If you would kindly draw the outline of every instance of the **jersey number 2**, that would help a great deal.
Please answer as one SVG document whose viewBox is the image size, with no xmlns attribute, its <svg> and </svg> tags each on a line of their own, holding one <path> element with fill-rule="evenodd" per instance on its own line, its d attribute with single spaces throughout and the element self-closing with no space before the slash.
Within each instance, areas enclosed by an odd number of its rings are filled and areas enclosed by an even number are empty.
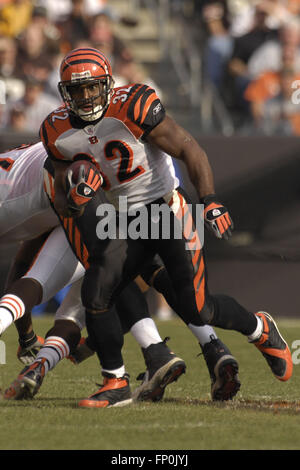
<svg viewBox="0 0 300 470">
<path fill-rule="evenodd" d="M 133 156 L 133 152 L 131 148 L 124 142 L 116 140 L 112 140 L 106 144 L 104 150 L 105 156 L 108 160 L 112 160 L 117 158 L 120 160 L 117 172 L 117 177 L 120 183 L 124 183 L 133 179 L 145 172 L 144 168 L 141 165 L 132 170 Z"/>
</svg>

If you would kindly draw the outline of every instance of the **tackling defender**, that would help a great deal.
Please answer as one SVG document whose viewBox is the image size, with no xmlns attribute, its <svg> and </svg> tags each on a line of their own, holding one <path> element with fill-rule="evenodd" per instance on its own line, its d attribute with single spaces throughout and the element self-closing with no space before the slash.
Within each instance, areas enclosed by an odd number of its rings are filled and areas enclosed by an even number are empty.
<svg viewBox="0 0 300 470">
<path fill-rule="evenodd" d="M 50 370 L 62 359 L 75 350 L 80 337 L 80 331 L 84 326 L 84 312 L 80 300 L 81 279 L 84 274 L 84 269 L 72 252 L 57 218 L 51 207 L 43 186 L 43 174 L 46 163 L 47 155 L 41 143 L 16 149 L 0 155 L 0 195 L 2 203 L 0 211 L 0 244 L 24 242 L 9 276 L 6 294 L 0 300 L 0 335 L 15 320 L 19 335 L 20 347 L 18 353 L 20 360 L 25 363 L 31 362 L 42 344 L 33 331 L 30 312 L 34 306 L 51 298 L 58 291 L 66 285 L 74 283 L 68 295 L 56 314 L 54 327 L 47 333 L 45 347 L 40 352 L 41 358 L 47 358 Z M 158 399 L 162 397 L 166 385 L 177 378 L 185 369 L 184 362 L 173 354 L 162 340 L 148 312 L 145 300 L 137 286 L 133 283 L 120 295 L 117 305 L 124 333 L 130 331 L 141 346 L 146 361 L 149 377 L 135 393 L 135 399 Z M 204 350 L 204 354 L 212 380 L 212 399 L 228 399 L 235 395 L 240 387 L 237 374 L 234 381 L 227 377 L 228 366 L 237 370 L 237 363 L 223 343 L 217 339 L 214 330 L 210 327 L 199 327 L 188 325 Z M 25 382 L 18 380 L 7 390 L 6 398 L 20 398 L 32 392 L 23 386 Z M 151 266 L 145 275 L 155 270 L 158 266 Z M 50 184 L 47 172 L 45 186 Z M 161 274 L 165 270 L 160 266 Z M 158 386 L 161 394 L 157 394 Z"/>
<path fill-rule="evenodd" d="M 145 85 L 134 83 L 124 87 L 114 89 L 110 63 L 102 53 L 92 48 L 73 49 L 61 63 L 59 90 L 66 105 L 51 113 L 42 123 L 40 135 L 55 170 L 54 206 L 62 218 L 86 207 L 81 216 L 71 220 L 80 232 L 87 251 L 88 265 L 82 287 L 82 298 L 86 311 L 86 323 L 88 332 L 95 346 L 102 368 L 105 385 L 89 397 L 79 402 L 80 407 L 105 407 L 114 404 L 126 404 L 130 396 L 130 389 L 121 352 L 123 340 L 120 324 L 114 308 L 114 303 L 118 294 L 142 269 L 144 260 L 150 260 L 156 254 L 160 255 L 168 272 L 174 290 L 178 308 L 188 321 L 200 326 L 208 324 L 240 332 L 262 352 L 276 378 L 286 382 L 292 375 L 292 363 L 290 351 L 271 316 L 264 312 L 250 313 L 229 296 L 212 296 L 208 292 L 203 251 L 196 231 L 193 241 L 190 237 L 193 220 L 185 199 L 178 190 L 178 183 L 170 155 L 185 162 L 190 177 L 204 206 L 205 221 L 218 238 L 227 238 L 231 235 L 232 222 L 227 210 L 218 200 L 215 194 L 213 176 L 206 154 L 189 133 L 176 124 L 165 112 L 164 107 L 153 89 Z M 171 211 L 171 225 L 177 228 L 183 220 L 181 240 L 175 237 L 152 239 L 150 233 L 148 239 L 111 239 L 100 242 L 88 226 L 94 221 L 98 203 L 97 196 L 88 183 L 85 188 L 94 195 L 87 206 L 88 195 L 83 199 L 81 184 L 70 188 L 66 183 L 66 171 L 72 162 L 83 158 L 92 161 L 100 169 L 104 182 L 102 186 L 107 192 L 108 199 L 119 209 L 120 196 L 127 199 L 128 212 L 144 207 L 148 210 L 150 227 L 152 205 L 167 205 Z M 164 230 L 162 216 L 158 222 L 159 230 Z M 69 232 L 69 242 L 77 249 Z M 190 250 L 185 250 L 188 242 Z"/>
</svg>

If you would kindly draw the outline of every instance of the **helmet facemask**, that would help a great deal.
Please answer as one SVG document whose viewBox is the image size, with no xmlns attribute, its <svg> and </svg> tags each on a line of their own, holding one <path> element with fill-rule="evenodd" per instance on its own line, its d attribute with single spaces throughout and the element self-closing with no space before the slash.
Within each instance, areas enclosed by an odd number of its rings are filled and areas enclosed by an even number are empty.
<svg viewBox="0 0 300 470">
<path fill-rule="evenodd" d="M 111 75 L 104 75 L 99 77 L 90 77 L 74 79 L 70 81 L 62 81 L 58 83 L 58 88 L 63 100 L 72 113 L 73 113 L 82 119 L 89 122 L 94 121 L 102 117 L 110 102 L 111 94 L 114 85 L 114 81 Z M 82 96 L 75 97 L 76 93 L 82 85 L 93 85 L 98 86 L 98 92 L 87 98 Z M 83 106 L 91 106 L 91 110 L 84 110 Z"/>
</svg>

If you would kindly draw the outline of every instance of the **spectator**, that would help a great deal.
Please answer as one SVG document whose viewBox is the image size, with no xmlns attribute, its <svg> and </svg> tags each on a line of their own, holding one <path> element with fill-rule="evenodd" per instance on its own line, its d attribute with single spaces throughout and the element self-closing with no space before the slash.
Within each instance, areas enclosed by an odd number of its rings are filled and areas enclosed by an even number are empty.
<svg viewBox="0 0 300 470">
<path fill-rule="evenodd" d="M 279 71 L 282 67 L 282 49 L 286 47 L 296 48 L 295 68 L 300 71 L 300 22 L 298 18 L 295 18 L 288 23 L 281 26 L 278 38 L 276 39 L 268 40 L 255 50 L 248 62 L 248 76 L 252 79 L 256 78 L 265 71 Z"/>
<path fill-rule="evenodd" d="M 251 114 L 257 127 L 261 120 L 265 101 L 271 99 L 277 95 L 278 95 L 281 85 L 281 71 L 268 70 L 263 73 L 256 79 L 250 82 L 245 92 L 245 98 L 250 104 Z M 281 70 L 294 70 L 294 76 L 293 80 L 295 81 L 300 79 L 300 71 L 296 64 L 297 52 L 297 47 L 294 45 L 284 44 L 282 48 Z"/>
<path fill-rule="evenodd" d="M 71 0 L 38 0 L 35 5 L 45 8 L 47 12 L 47 16 L 51 23 L 55 23 L 66 20 L 72 9 Z"/>
<path fill-rule="evenodd" d="M 54 41 L 52 42 L 59 41 L 61 38 L 60 31 L 56 26 L 48 17 L 46 8 L 41 6 L 35 6 L 32 13 L 32 17 L 31 24 L 33 24 L 40 28 L 43 32 L 48 41 Z"/>
<path fill-rule="evenodd" d="M 228 64 L 227 86 L 233 107 L 239 112 L 245 113 L 245 115 L 249 113 L 248 103 L 244 98 L 244 93 L 252 78 L 249 71 L 249 62 L 254 53 L 271 38 L 276 38 L 277 33 L 269 29 L 266 25 L 267 14 L 257 6 L 255 13 L 253 27 L 248 33 L 242 36 L 235 38 L 233 52 L 232 56 Z"/>
<path fill-rule="evenodd" d="M 100 50 L 108 57 L 113 67 L 114 63 L 114 60 L 122 59 L 127 60 L 131 60 L 132 56 L 129 50 L 122 40 L 114 33 L 113 24 L 113 20 L 111 16 L 106 12 L 97 15 L 91 18 L 89 30 L 89 39 L 93 46 L 94 47 Z"/>
<path fill-rule="evenodd" d="M 287 24 L 292 21 L 295 16 L 299 15 L 300 11 L 300 4 L 298 0 L 260 0 L 259 4 L 261 9 L 265 11 L 268 15 L 267 20 L 267 24 L 269 28 L 274 29 L 279 29 L 282 25 Z"/>
<path fill-rule="evenodd" d="M 240 37 L 248 33 L 252 28 L 257 8 L 266 13 L 266 26 L 271 30 L 277 30 L 285 23 L 287 23 L 292 20 L 293 16 L 300 14 L 300 4 L 299 0 L 238 0 L 240 1 L 232 0 L 227 0 L 228 9 L 230 13 L 231 25 L 230 32 L 233 37 Z"/>
<path fill-rule="evenodd" d="M 10 37 L 16 37 L 26 29 L 30 23 L 32 16 L 33 6 L 33 2 L 30 0 L 13 0 L 5 6 L 0 10 L 0 35 L 4 35 Z"/>
<path fill-rule="evenodd" d="M 16 42 L 14 38 L 6 37 L 0 37 L 0 80 L 4 82 L 6 90 L 6 101 L 15 101 L 19 99 L 23 96 L 24 92 L 24 85 L 19 74 L 18 66 L 16 58 L 17 56 L 17 46 Z"/>
<path fill-rule="evenodd" d="M 24 75 L 24 79 L 33 77 L 45 87 L 47 85 L 52 68 L 51 58 L 47 55 L 44 57 L 40 58 L 29 61 L 24 64 L 23 71 Z"/>
<path fill-rule="evenodd" d="M 222 86 L 225 70 L 229 59 L 231 58 L 233 49 L 233 40 L 228 31 L 229 24 L 227 22 L 223 5 L 219 2 L 213 2 L 204 7 L 202 13 L 203 19 L 207 29 L 208 35 L 205 45 L 203 55 L 205 76 L 218 90 Z"/>
<path fill-rule="evenodd" d="M 41 60 L 44 60 L 45 57 L 49 57 L 57 47 L 57 41 L 53 40 L 46 36 L 46 31 L 41 27 L 40 23 L 36 22 L 32 22 L 26 30 L 22 36 L 19 41 L 18 54 L 18 65 L 24 76 L 26 76 L 26 72 L 27 64 Z"/>
<path fill-rule="evenodd" d="M 65 43 L 65 47 L 68 47 L 68 49 L 73 49 L 76 41 L 87 40 L 89 36 L 88 17 L 86 13 L 85 6 L 85 0 L 72 0 L 72 10 L 68 18 L 64 21 L 59 23 L 59 27 L 61 32 L 62 37 L 62 41 Z"/>
<path fill-rule="evenodd" d="M 253 0 L 242 0 L 238 1 L 234 0 L 227 0 L 227 5 L 230 17 L 230 35 L 234 38 L 243 36 L 249 32 L 253 26 L 253 22 L 255 14 L 255 5 Z"/>
<path fill-rule="evenodd" d="M 270 38 L 274 39 L 274 32 L 269 29 L 266 25 L 267 14 L 257 6 L 255 12 L 254 23 L 252 29 L 246 34 L 235 39 L 233 53 L 228 67 L 229 73 L 234 78 L 234 89 L 233 91 L 236 97 L 237 102 L 243 106 L 243 95 L 245 90 L 251 79 L 248 66 L 250 60 L 256 50 L 261 46 Z"/>
<path fill-rule="evenodd" d="M 163 100 L 162 92 L 157 85 L 151 78 L 146 76 L 145 70 L 132 59 L 127 59 L 120 58 L 115 61 L 113 74 L 115 81 L 115 87 L 124 86 L 128 85 L 132 83 L 143 83 L 149 86 L 154 88 L 158 96 Z"/>
<path fill-rule="evenodd" d="M 24 110 L 26 120 L 24 130 L 28 132 L 38 133 L 41 123 L 46 116 L 54 109 L 60 106 L 60 101 L 43 92 L 43 84 L 34 78 L 28 78 L 26 80 L 24 97 L 12 106 L 11 107 L 8 112 L 9 114 L 16 106 Z"/>
<path fill-rule="evenodd" d="M 295 73 L 293 69 L 289 69 L 283 68 L 280 73 L 280 77 L 279 88 L 277 94 L 263 103 L 260 122 L 260 127 L 265 135 L 271 135 L 300 136 L 300 103 L 296 103 L 292 98 L 292 96 L 294 89 L 292 85 L 295 79 Z"/>
<path fill-rule="evenodd" d="M 72 11 L 72 0 L 38 0 L 38 5 L 45 7 L 47 11 L 49 20 L 54 23 L 59 23 L 67 20 L 70 15 Z M 84 0 L 84 9 L 87 16 L 92 16 L 97 14 L 101 11 L 106 7 L 107 1 L 105 0 Z"/>
<path fill-rule="evenodd" d="M 0 130 L 2 129 L 6 129 L 7 125 L 7 114 L 6 109 L 7 109 L 6 105 L 2 103 L 2 99 L 0 102 Z"/>
<path fill-rule="evenodd" d="M 11 130 L 13 130 L 17 132 L 22 132 L 26 131 L 26 115 L 24 106 L 20 105 L 14 105 L 11 109 L 8 116 L 8 121 L 6 127 L 7 128 Z"/>
</svg>

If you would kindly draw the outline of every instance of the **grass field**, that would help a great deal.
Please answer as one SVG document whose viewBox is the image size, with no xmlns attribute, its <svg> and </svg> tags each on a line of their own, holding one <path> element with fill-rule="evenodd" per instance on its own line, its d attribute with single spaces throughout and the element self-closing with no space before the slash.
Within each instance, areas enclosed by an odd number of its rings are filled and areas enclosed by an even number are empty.
<svg viewBox="0 0 300 470">
<path fill-rule="evenodd" d="M 65 359 L 45 379 L 39 394 L 31 401 L 0 401 L 0 450 L 7 450 L 148 450 L 221 450 L 252 449 L 284 450 L 300 449 L 300 365 L 295 365 L 292 379 L 285 384 L 274 378 L 259 351 L 238 333 L 216 330 L 219 335 L 239 361 L 242 387 L 237 397 L 230 403 L 212 403 L 210 399 L 210 382 L 203 356 L 198 356 L 200 350 L 192 334 L 177 320 L 158 323 L 162 337 L 171 336 L 169 346 L 187 362 L 187 373 L 166 389 L 164 401 L 157 403 L 141 403 L 122 408 L 95 410 L 77 408 L 77 402 L 97 390 L 96 383 L 102 383 L 97 360 L 95 356 L 77 367 Z M 12 325 L 1 338 L 6 344 L 6 364 L 0 365 L 1 380 L 0 385 L 3 390 L 14 379 L 22 367 L 16 358 L 16 332 Z M 133 389 L 137 384 L 136 376 L 145 369 L 141 353 L 133 338 L 127 335 L 125 339 L 124 356 Z M 300 339 L 300 321 L 278 321 L 279 328 L 291 347 L 294 340 Z M 35 329 L 40 335 L 44 334 L 52 323 L 52 317 L 35 317 Z"/>
</svg>

